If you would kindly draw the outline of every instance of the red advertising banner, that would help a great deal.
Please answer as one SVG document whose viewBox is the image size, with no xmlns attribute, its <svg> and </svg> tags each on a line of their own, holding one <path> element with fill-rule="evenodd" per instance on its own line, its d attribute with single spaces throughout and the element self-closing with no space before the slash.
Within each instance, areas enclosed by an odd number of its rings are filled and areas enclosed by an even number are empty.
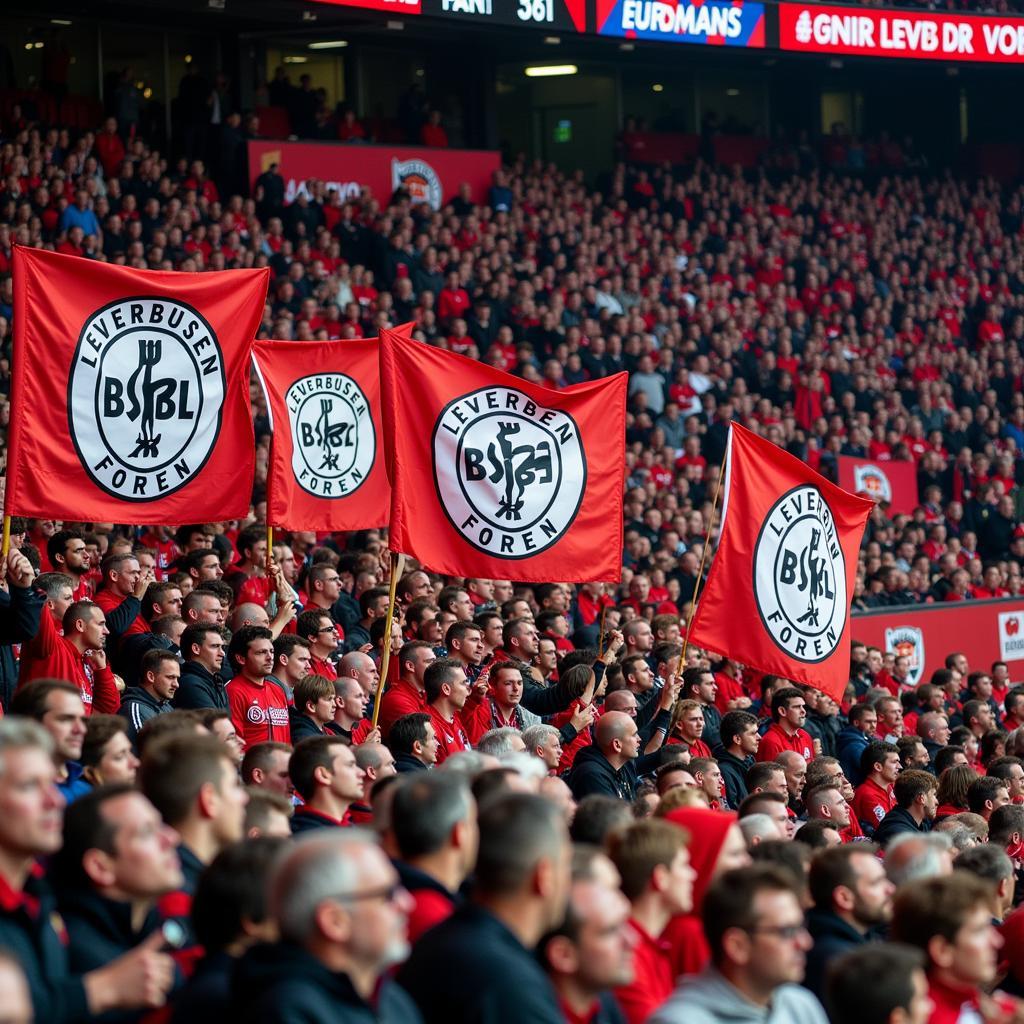
<svg viewBox="0 0 1024 1024">
<path fill-rule="evenodd" d="M 910 513 L 919 505 L 915 466 L 910 462 L 886 461 L 874 461 L 847 456 L 838 456 L 838 484 L 845 490 L 868 497 L 876 501 L 885 503 L 891 513 Z"/>
<path fill-rule="evenodd" d="M 496 151 L 438 149 L 412 147 L 369 146 L 328 143 L 287 142 L 271 140 L 251 140 L 248 144 L 249 171 L 253 181 L 275 163 L 286 184 L 285 200 L 288 204 L 314 180 L 324 182 L 328 188 L 337 190 L 343 199 L 358 197 L 365 188 L 383 204 L 397 188 L 406 188 L 416 203 L 425 203 L 437 210 L 455 196 L 464 182 L 469 184 L 474 202 L 485 203 L 493 174 L 500 166 L 500 154 Z"/>
<path fill-rule="evenodd" d="M 1024 63 L 1024 18 L 987 15 L 967 15 L 808 4 L 781 3 L 779 7 L 779 47 L 784 50 L 833 55 L 851 55 L 999 63 Z"/>
<path fill-rule="evenodd" d="M 910 606 L 854 615 L 852 623 L 853 639 L 908 657 L 910 664 L 909 680 L 914 684 L 928 681 L 933 671 L 944 666 L 946 655 L 961 651 L 967 658 L 971 670 L 989 670 L 994 660 L 1006 661 L 1014 685 L 1024 680 L 1024 599 L 1019 597 L 996 600 L 947 602 L 940 604 Z"/>
<path fill-rule="evenodd" d="M 377 11 L 383 11 L 399 15 L 417 15 L 421 13 L 421 0 L 317 0 L 317 2 L 333 5 Z"/>
</svg>

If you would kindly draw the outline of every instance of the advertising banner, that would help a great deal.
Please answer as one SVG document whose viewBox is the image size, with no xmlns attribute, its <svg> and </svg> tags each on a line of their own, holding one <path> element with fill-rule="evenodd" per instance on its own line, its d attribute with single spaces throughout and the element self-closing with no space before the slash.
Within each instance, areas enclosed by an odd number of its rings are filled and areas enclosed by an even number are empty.
<svg viewBox="0 0 1024 1024">
<path fill-rule="evenodd" d="M 1024 63 L 1024 18 L 993 15 L 969 15 L 785 3 L 779 5 L 779 46 L 784 50 L 833 55 L 850 55 L 1000 63 Z"/>
<path fill-rule="evenodd" d="M 586 0 L 422 0 L 422 13 L 452 21 L 461 21 L 474 24 L 489 24 L 501 26 L 542 28 L 581 33 L 586 30 Z"/>
<path fill-rule="evenodd" d="M 869 497 L 876 501 L 885 503 L 891 513 L 911 513 L 918 504 L 917 482 L 914 464 L 910 462 L 876 461 L 848 456 L 838 456 L 838 483 L 843 489 Z"/>
<path fill-rule="evenodd" d="M 993 662 L 1000 660 L 1008 663 L 1011 681 L 1024 681 L 1024 597 L 994 600 L 945 602 L 941 604 L 909 606 L 855 614 L 852 623 L 852 635 L 855 640 L 908 657 L 910 664 L 910 682 L 928 682 L 933 671 L 944 666 L 946 655 L 955 652 L 964 652 L 972 670 L 989 670 Z"/>
<path fill-rule="evenodd" d="M 248 145 L 249 171 L 253 182 L 274 164 L 285 181 L 287 203 L 306 190 L 308 180 L 320 181 L 339 192 L 343 199 L 358 197 L 367 188 L 378 201 L 385 203 L 397 188 L 406 188 L 416 203 L 425 203 L 435 210 L 456 195 L 462 183 L 469 183 L 474 202 L 485 202 L 493 173 L 501 165 L 498 151 L 435 149 L 413 147 L 367 146 L 326 143 L 287 142 L 272 140 L 249 140 Z"/>
<path fill-rule="evenodd" d="M 752 2 L 723 2 L 712 0 L 702 3 L 691 3 L 686 0 L 597 0 L 597 25 L 599 34 L 627 38 L 754 48 L 765 48 L 765 9 L 763 4 Z"/>
</svg>

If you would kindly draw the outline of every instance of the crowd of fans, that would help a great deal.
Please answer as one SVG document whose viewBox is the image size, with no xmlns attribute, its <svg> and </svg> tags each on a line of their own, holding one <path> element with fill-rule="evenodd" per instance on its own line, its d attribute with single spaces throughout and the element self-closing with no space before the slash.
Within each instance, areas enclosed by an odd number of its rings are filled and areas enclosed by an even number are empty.
<svg viewBox="0 0 1024 1024">
<path fill-rule="evenodd" d="M 684 1022 L 762 1020 L 822 1024 L 1014 1019 L 1024 987 L 1024 887 L 1024 693 L 1007 664 L 972 665 L 958 652 L 915 689 L 903 658 L 854 643 L 848 691 L 838 700 L 684 644 L 729 423 L 736 419 L 832 475 L 837 453 L 913 462 L 921 505 L 909 516 L 877 506 L 863 543 L 855 600 L 857 607 L 1018 596 L 1024 558 L 1019 455 L 1024 446 L 1022 192 L 990 182 L 896 174 L 871 186 L 823 172 L 749 177 L 701 164 L 686 170 L 618 166 L 599 187 L 523 161 L 498 173 L 484 203 L 463 188 L 436 212 L 401 194 L 344 202 L 315 182 L 288 207 L 278 173 L 263 173 L 252 196 L 222 193 L 200 161 L 170 161 L 136 136 L 125 145 L 115 120 L 94 136 L 23 123 L 0 144 L 0 394 L 10 393 L 11 245 L 17 242 L 154 270 L 270 266 L 274 275 L 260 336 L 287 339 L 353 339 L 413 319 L 418 337 L 555 388 L 626 369 L 630 374 L 622 585 L 440 578 L 412 562 L 396 584 L 395 621 L 387 632 L 389 554 L 383 532 L 281 534 L 268 554 L 263 490 L 270 430 L 262 394 L 252 390 L 260 468 L 249 522 L 151 527 L 13 519 L 0 629 L 0 999 L 10 1021 L 140 1020 L 165 1004 L 173 1021 L 393 1021 Z"/>
</svg>

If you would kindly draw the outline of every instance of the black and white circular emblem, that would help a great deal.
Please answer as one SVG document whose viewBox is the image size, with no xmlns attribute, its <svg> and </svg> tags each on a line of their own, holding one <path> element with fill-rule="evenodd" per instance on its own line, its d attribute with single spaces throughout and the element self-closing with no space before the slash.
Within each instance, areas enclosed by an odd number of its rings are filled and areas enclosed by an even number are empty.
<svg viewBox="0 0 1024 1024">
<path fill-rule="evenodd" d="M 226 383 L 221 347 L 211 326 L 193 306 L 163 296 L 124 298 L 96 310 L 82 326 L 69 376 L 68 414 L 71 437 L 79 457 L 90 478 L 104 491 L 122 500 L 144 502 L 173 493 L 192 480 L 207 462 L 219 434 Z"/>
<path fill-rule="evenodd" d="M 434 479 L 440 503 L 452 525 L 471 545 L 488 554 L 509 559 L 529 558 L 555 544 L 571 526 L 579 510 L 586 487 L 587 463 L 578 428 L 570 414 L 541 406 L 516 389 L 495 386 L 467 393 L 449 403 L 437 418 L 432 437 Z"/>
<path fill-rule="evenodd" d="M 753 568 L 755 601 L 763 623 L 777 646 L 790 657 L 808 663 L 822 662 L 835 652 L 845 627 L 848 611 L 845 559 L 830 508 L 818 489 L 811 485 L 802 485 L 789 491 L 775 502 L 761 526 L 754 553 Z"/>
<path fill-rule="evenodd" d="M 292 435 L 292 469 L 299 486 L 312 495 L 329 498 L 340 498 L 351 494 L 361 486 L 372 470 L 376 451 L 376 435 L 368 400 L 356 381 L 342 373 L 319 373 L 300 378 L 291 385 L 285 395 Z"/>
</svg>

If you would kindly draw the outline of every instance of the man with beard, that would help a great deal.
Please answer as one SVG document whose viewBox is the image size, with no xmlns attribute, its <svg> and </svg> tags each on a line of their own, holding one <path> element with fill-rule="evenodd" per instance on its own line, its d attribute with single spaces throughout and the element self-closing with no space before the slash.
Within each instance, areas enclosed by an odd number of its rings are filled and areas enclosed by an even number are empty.
<svg viewBox="0 0 1024 1024">
<path fill-rule="evenodd" d="M 818 853 L 812 862 L 808 884 L 814 905 L 808 915 L 807 922 L 814 944 L 807 957 L 804 985 L 819 997 L 823 996 L 827 966 L 839 955 L 870 941 L 870 930 L 891 920 L 894 886 L 888 879 L 874 843 L 858 843 L 851 845 L 833 847 Z"/>
</svg>

